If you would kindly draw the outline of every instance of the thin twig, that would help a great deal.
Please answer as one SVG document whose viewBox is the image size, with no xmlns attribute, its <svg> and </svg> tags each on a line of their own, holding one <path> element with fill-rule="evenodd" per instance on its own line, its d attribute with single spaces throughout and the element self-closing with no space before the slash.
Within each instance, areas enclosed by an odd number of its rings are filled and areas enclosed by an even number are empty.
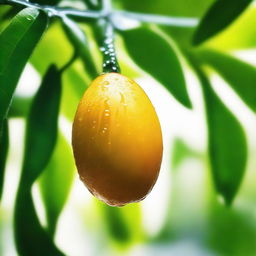
<svg viewBox="0 0 256 256">
<path fill-rule="evenodd" d="M 197 18 L 178 17 L 162 16 L 164 15 L 147 14 L 139 13 L 124 11 L 116 11 L 113 13 L 118 14 L 119 14 L 127 18 L 128 18 L 140 21 L 142 22 L 159 24 L 172 26 L 189 27 L 193 27 L 197 26 L 199 21 Z"/>
<path fill-rule="evenodd" d="M 73 17 L 88 18 L 96 19 L 105 18 L 113 16 L 118 15 L 122 17 L 131 19 L 146 23 L 152 23 L 164 25 L 168 26 L 185 27 L 193 27 L 197 26 L 199 21 L 197 18 L 177 17 L 173 17 L 160 15 L 139 13 L 126 11 L 113 10 L 111 4 L 110 0 L 103 0 L 103 10 L 81 10 L 70 8 L 63 8 L 45 5 L 41 5 L 23 0 L 5 0 L 3 4 L 9 4 L 11 5 L 16 4 L 39 9 L 46 11 L 53 16 L 60 16 L 65 15 Z"/>
</svg>

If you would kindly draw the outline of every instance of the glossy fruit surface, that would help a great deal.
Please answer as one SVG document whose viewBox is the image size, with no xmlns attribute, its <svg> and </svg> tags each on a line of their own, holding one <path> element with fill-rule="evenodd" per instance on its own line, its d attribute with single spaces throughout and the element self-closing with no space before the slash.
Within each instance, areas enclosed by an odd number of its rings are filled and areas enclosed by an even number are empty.
<svg viewBox="0 0 256 256">
<path fill-rule="evenodd" d="M 117 73 L 109 73 L 98 76 L 92 83 L 85 93 L 78 107 L 73 125 L 72 142 L 74 154 L 78 171 L 81 179 L 85 184 L 91 193 L 101 200 L 110 205 L 115 206 L 121 206 L 133 202 L 137 202 L 145 198 L 152 188 L 155 183 L 158 176 L 162 158 L 162 137 L 161 130 L 158 118 L 154 108 L 148 97 L 138 84 L 124 76 Z"/>
</svg>

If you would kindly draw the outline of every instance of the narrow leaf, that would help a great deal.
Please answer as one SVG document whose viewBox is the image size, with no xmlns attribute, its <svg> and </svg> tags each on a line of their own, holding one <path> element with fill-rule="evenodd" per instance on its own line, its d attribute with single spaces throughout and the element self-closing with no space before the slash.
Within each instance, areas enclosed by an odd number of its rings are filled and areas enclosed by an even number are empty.
<svg viewBox="0 0 256 256">
<path fill-rule="evenodd" d="M 206 14 L 202 19 L 194 35 L 193 40 L 193 45 L 197 45 L 205 41 L 227 27 L 230 24 L 241 14 L 252 1 L 252 0 L 219 0 L 215 1 Z"/>
<path fill-rule="evenodd" d="M 74 45 L 76 51 L 77 51 L 81 58 L 84 64 L 86 69 L 93 80 L 97 75 L 98 77 L 98 73 L 89 49 L 88 41 L 85 34 L 75 22 L 68 18 L 68 17 L 64 16 L 62 19 L 64 29 L 70 42 Z"/>
<path fill-rule="evenodd" d="M 56 142 L 57 134 L 57 125 L 61 92 L 61 75 L 53 64 L 48 70 L 38 91 L 32 103 L 30 112 L 27 121 L 26 136 L 25 153 L 24 157 L 23 170 L 24 179 L 28 180 L 31 185 L 46 166 L 53 151 Z"/>
<path fill-rule="evenodd" d="M 191 103 L 187 92 L 186 87 L 184 76 L 180 62 L 172 46 L 169 42 L 159 35 L 153 31 L 145 27 L 141 27 L 136 29 L 122 32 L 122 34 L 128 52 L 135 62 L 144 70 L 151 75 L 168 89 L 171 94 L 181 103 L 185 106 L 191 108 Z"/>
<path fill-rule="evenodd" d="M 57 144 L 53 155 L 49 163 L 39 179 L 40 189 L 46 212 L 47 224 L 47 228 L 50 235 L 53 236 L 54 234 L 58 218 L 64 206 L 70 191 L 74 176 L 75 171 L 74 161 L 72 156 L 72 152 L 70 147 L 63 135 L 59 134 Z"/>
<path fill-rule="evenodd" d="M 0 133 L 0 201 L 1 199 L 3 190 L 4 180 L 4 176 L 6 164 L 7 154 L 8 153 L 9 141 L 8 123 L 8 121 L 9 120 L 5 119 L 3 125 L 2 133 Z"/>
<path fill-rule="evenodd" d="M 246 63 L 235 58 L 219 52 L 212 50 L 202 50 L 198 52 L 198 53 L 201 58 L 215 69 L 230 85 L 247 105 L 255 111 L 256 111 L 256 92 L 255 94 L 256 86 L 256 68 Z"/>
<path fill-rule="evenodd" d="M 16 87 L 19 78 L 25 65 L 29 58 L 32 52 L 46 28 L 47 24 L 47 18 L 46 14 L 37 10 L 37 9 L 28 8 L 23 10 L 15 16 L 11 23 L 0 35 L 0 106 L 0 124 L 5 117 L 8 111 L 14 91 Z"/>
<path fill-rule="evenodd" d="M 195 64 L 193 66 L 200 80 L 202 85 L 205 102 L 208 125 L 208 144 L 211 167 L 214 180 L 217 191 L 224 197 L 226 204 L 231 204 L 238 190 L 245 172 L 247 156 L 247 146 L 244 132 L 238 120 L 225 106 L 213 90 L 208 79 L 201 69 Z"/>
<path fill-rule="evenodd" d="M 18 191 L 16 203 L 15 214 L 15 236 L 16 244 L 19 255 L 30 256 L 35 256 L 33 255 L 42 256 L 48 255 L 55 256 L 63 256 L 64 254 L 57 249 L 53 242 L 50 238 L 40 224 L 33 204 L 32 196 L 30 191 L 31 190 L 21 186 Z"/>
<path fill-rule="evenodd" d="M 59 73 L 55 66 L 51 66 L 47 72 L 39 89 L 32 103 L 30 112 L 28 116 L 26 131 L 25 150 L 20 184 L 18 192 L 15 210 L 15 234 L 17 249 L 20 255 L 63 255 L 55 246 L 53 242 L 39 223 L 34 207 L 31 194 L 31 188 L 34 182 L 46 166 L 51 156 L 55 145 L 57 133 L 57 123 L 60 100 L 61 88 L 60 71 Z"/>
</svg>

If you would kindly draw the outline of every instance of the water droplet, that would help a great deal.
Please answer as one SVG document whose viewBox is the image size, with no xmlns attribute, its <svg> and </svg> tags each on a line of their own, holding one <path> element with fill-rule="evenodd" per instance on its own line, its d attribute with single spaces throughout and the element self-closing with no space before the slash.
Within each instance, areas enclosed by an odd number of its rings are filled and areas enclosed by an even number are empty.
<svg viewBox="0 0 256 256">
<path fill-rule="evenodd" d="M 108 81 L 104 81 L 103 84 L 104 85 L 109 85 L 109 82 Z"/>
<path fill-rule="evenodd" d="M 109 109 L 105 109 L 105 112 L 109 112 Z"/>
<path fill-rule="evenodd" d="M 103 51 L 107 50 L 103 47 L 100 47 L 101 52 L 102 51 Z"/>
<path fill-rule="evenodd" d="M 109 113 L 105 113 L 105 116 L 110 116 L 110 114 Z"/>
<path fill-rule="evenodd" d="M 112 38 L 107 38 L 105 41 L 106 44 L 110 44 L 112 42 Z"/>
<path fill-rule="evenodd" d="M 107 131 L 103 130 L 102 129 L 102 133 L 105 133 Z"/>
<path fill-rule="evenodd" d="M 103 130 L 107 130 L 107 127 L 104 127 Z"/>
<path fill-rule="evenodd" d="M 93 120 L 93 124 L 96 124 L 96 120 Z"/>
<path fill-rule="evenodd" d="M 96 126 L 92 126 L 93 130 L 95 127 Z"/>
<path fill-rule="evenodd" d="M 31 21 L 33 19 L 31 17 L 27 17 L 27 20 Z"/>
<path fill-rule="evenodd" d="M 109 54 L 109 51 L 105 51 L 104 54 L 107 54 L 105 55 Z"/>
<path fill-rule="evenodd" d="M 79 120 L 80 122 L 84 119 L 80 117 L 78 120 Z"/>
<path fill-rule="evenodd" d="M 125 98 L 123 94 L 121 93 L 119 93 L 121 98 L 120 100 L 121 101 L 119 102 L 124 104 L 125 102 Z"/>
</svg>

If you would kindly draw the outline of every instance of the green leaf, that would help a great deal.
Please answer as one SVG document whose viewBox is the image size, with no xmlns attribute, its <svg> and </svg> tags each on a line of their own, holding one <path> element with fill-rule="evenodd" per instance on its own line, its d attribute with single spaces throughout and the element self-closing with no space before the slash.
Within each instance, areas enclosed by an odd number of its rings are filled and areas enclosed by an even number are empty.
<svg viewBox="0 0 256 256">
<path fill-rule="evenodd" d="M 204 61 L 213 67 L 231 86 L 246 104 L 256 112 L 256 92 L 255 94 L 256 86 L 256 68 L 250 65 L 235 58 L 219 52 L 212 50 L 202 50 L 197 53 L 202 59 Z"/>
<path fill-rule="evenodd" d="M 27 97 L 19 96 L 14 94 L 12 102 L 8 115 L 10 117 L 25 117 L 28 115 L 30 108 L 32 100 L 32 97 Z"/>
<path fill-rule="evenodd" d="M 64 206 L 70 191 L 74 176 L 75 167 L 71 149 L 65 138 L 60 133 L 59 135 L 56 147 L 52 157 L 49 163 L 39 179 L 40 189 L 46 212 L 47 226 L 48 231 L 52 237 L 54 234 L 58 218 Z"/>
<path fill-rule="evenodd" d="M 91 77 L 93 79 L 98 76 L 98 73 L 91 54 L 90 51 L 87 39 L 85 34 L 76 23 L 67 17 L 63 16 L 62 21 L 63 27 L 66 33 L 68 38 L 75 48 L 75 51 L 77 51 L 81 58 L 83 62 L 88 73 Z"/>
<path fill-rule="evenodd" d="M 7 157 L 9 145 L 9 138 L 8 125 L 8 121 L 9 120 L 5 119 L 3 125 L 3 129 L 1 134 L 0 132 L 0 201 L 1 199 L 3 190 L 4 178 L 5 169 Z"/>
<path fill-rule="evenodd" d="M 183 71 L 180 62 L 172 45 L 164 38 L 158 34 L 148 28 L 144 27 L 139 28 L 122 32 L 126 48 L 128 52 L 133 59 L 140 67 L 157 80 L 168 89 L 171 94 L 181 103 L 185 106 L 190 108 L 192 107 L 187 91 Z"/>
<path fill-rule="evenodd" d="M 223 196 L 227 205 L 231 204 L 238 190 L 245 172 L 247 157 L 247 145 L 244 131 L 236 117 L 228 110 L 213 90 L 208 79 L 201 69 L 195 64 L 191 62 L 201 82 L 205 101 L 206 111 L 208 126 L 208 144 L 210 160 L 213 177 L 217 191 Z"/>
<path fill-rule="evenodd" d="M 16 202 L 15 215 L 15 236 L 16 244 L 19 255 L 30 256 L 36 255 L 39 256 L 51 255 L 52 256 L 60 256 L 65 255 L 57 249 L 53 242 L 39 223 L 34 206 L 30 190 L 20 187 L 18 191 L 18 194 Z"/>
<path fill-rule="evenodd" d="M 178 168 L 183 161 L 191 157 L 200 157 L 202 156 L 198 152 L 194 150 L 181 139 L 182 138 L 176 137 L 172 144 L 173 149 L 172 156 L 172 169 L 174 170 Z"/>
<path fill-rule="evenodd" d="M 44 5 L 49 5 L 53 6 L 58 4 L 61 0 L 30 0 L 30 2 L 31 2 Z"/>
<path fill-rule="evenodd" d="M 124 0 L 113 0 L 114 3 L 118 8 L 122 7 L 123 10 L 130 11 L 145 13 L 159 14 L 171 16 L 195 17 L 201 16 L 207 9 L 207 7 L 215 0 L 178 0 L 180 1 L 174 0 L 142 0 L 138 1 Z"/>
<path fill-rule="evenodd" d="M 113 239 L 119 243 L 127 243 L 131 238 L 131 234 L 129 229 L 128 224 L 125 220 L 122 212 L 120 208 L 108 206 L 109 205 L 103 205 L 103 209 L 106 220 L 105 220 L 107 231 L 108 229 L 109 234 Z"/>
<path fill-rule="evenodd" d="M 27 120 L 25 153 L 23 167 L 24 171 L 23 173 L 24 177 L 31 185 L 46 166 L 53 151 L 56 142 L 57 134 L 57 125 L 61 92 L 61 74 L 53 64 L 48 70 L 36 95 L 32 103 L 30 112 Z"/>
<path fill-rule="evenodd" d="M 39 40 L 47 26 L 47 18 L 46 14 L 37 10 L 37 9 L 28 8 L 23 10 L 18 14 L 14 18 L 11 23 L 0 35 L 0 106 L 0 124 L 7 114 L 11 101 L 13 94 L 22 71 L 32 52 Z"/>
<path fill-rule="evenodd" d="M 37 93 L 32 103 L 27 122 L 24 158 L 20 183 L 18 191 L 14 217 L 15 229 L 15 235 L 17 250 L 20 255 L 52 255 L 54 256 L 63 255 L 56 247 L 53 242 L 39 223 L 32 200 L 31 191 L 32 184 L 45 168 L 49 161 L 55 145 L 57 133 L 57 124 L 59 107 L 61 90 L 61 85 L 60 74 L 54 65 L 49 68 Z"/>
<path fill-rule="evenodd" d="M 83 1 L 86 5 L 88 8 L 88 9 L 93 10 L 98 10 L 102 9 L 102 7 L 103 3 L 101 3 L 105 0 L 95 0 L 97 1 L 93 0 L 83 0 Z"/>
<path fill-rule="evenodd" d="M 219 32 L 225 28 L 235 20 L 246 8 L 253 0 L 219 0 L 214 2 L 212 6 L 209 9 L 206 14 L 202 19 L 194 35 L 193 40 L 193 45 L 197 45 L 205 41 Z"/>
</svg>

